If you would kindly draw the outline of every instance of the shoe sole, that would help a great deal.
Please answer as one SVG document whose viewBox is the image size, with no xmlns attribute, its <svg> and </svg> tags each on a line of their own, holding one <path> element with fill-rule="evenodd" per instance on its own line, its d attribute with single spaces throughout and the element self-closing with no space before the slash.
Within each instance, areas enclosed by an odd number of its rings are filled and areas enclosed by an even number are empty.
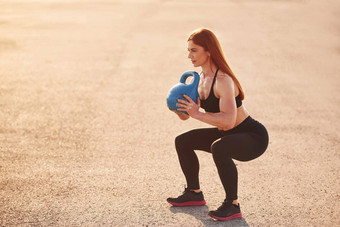
<svg viewBox="0 0 340 227">
<path fill-rule="evenodd" d="M 221 221 L 226 221 L 238 218 L 241 218 L 242 217 L 242 213 L 238 213 L 231 216 L 227 217 L 218 217 L 210 214 L 208 215 L 214 219 Z"/>
<path fill-rule="evenodd" d="M 173 205 L 174 206 L 180 207 L 189 206 L 202 206 L 206 204 L 206 201 L 204 200 L 202 201 L 190 201 L 182 203 L 177 203 L 169 201 L 166 201 L 169 203 Z"/>
</svg>

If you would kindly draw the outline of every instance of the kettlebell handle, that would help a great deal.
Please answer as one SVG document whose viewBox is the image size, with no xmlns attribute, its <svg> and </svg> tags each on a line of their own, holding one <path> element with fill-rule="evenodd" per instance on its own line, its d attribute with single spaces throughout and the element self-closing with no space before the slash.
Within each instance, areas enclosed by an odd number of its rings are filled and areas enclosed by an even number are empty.
<svg viewBox="0 0 340 227">
<path fill-rule="evenodd" d="M 199 74 L 197 72 L 193 71 L 187 71 L 185 72 L 184 72 L 180 79 L 180 83 L 181 83 L 185 84 L 186 80 L 189 76 L 193 76 L 194 77 L 194 81 L 190 84 L 195 85 L 197 84 L 198 86 L 199 80 Z"/>
</svg>

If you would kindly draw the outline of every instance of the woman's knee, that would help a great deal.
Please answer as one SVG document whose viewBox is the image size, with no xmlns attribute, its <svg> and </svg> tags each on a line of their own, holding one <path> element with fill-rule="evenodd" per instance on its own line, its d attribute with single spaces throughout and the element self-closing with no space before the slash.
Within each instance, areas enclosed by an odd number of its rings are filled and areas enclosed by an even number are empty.
<svg viewBox="0 0 340 227">
<path fill-rule="evenodd" d="M 211 145 L 211 149 L 213 157 L 215 161 L 224 160 L 222 159 L 227 158 L 231 157 L 230 153 L 227 146 L 226 145 L 221 143 L 221 140 L 217 140 Z"/>
<path fill-rule="evenodd" d="M 175 138 L 175 144 L 183 144 L 183 143 L 185 144 L 191 141 L 197 137 L 197 133 L 195 132 L 198 130 L 191 130 L 186 132 L 185 132 L 179 135 Z"/>
<path fill-rule="evenodd" d="M 189 144 L 190 142 L 190 137 L 189 132 L 185 132 L 187 133 L 184 133 L 180 135 L 178 135 L 175 139 L 175 146 L 177 151 L 179 151 L 186 148 L 191 144 Z"/>
<path fill-rule="evenodd" d="M 186 141 L 185 138 L 184 134 L 180 134 L 182 135 L 178 135 L 175 139 L 175 145 L 176 147 L 181 146 L 186 143 L 184 142 Z"/>
</svg>

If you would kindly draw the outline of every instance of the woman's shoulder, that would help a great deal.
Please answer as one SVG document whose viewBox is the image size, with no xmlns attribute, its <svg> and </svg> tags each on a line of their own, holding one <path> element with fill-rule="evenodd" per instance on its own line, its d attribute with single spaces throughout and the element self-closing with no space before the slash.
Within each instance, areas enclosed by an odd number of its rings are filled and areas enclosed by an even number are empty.
<svg viewBox="0 0 340 227">
<path fill-rule="evenodd" d="M 234 81 L 232 79 L 227 73 L 221 72 L 222 73 L 218 73 L 216 79 L 216 92 L 217 96 L 221 97 L 221 93 L 222 94 L 230 93 L 231 95 L 235 93 L 234 89 L 235 89 Z"/>
<path fill-rule="evenodd" d="M 226 73 L 222 71 L 219 71 L 216 76 L 216 81 L 220 83 L 233 83 L 233 81 L 231 77 Z"/>
</svg>

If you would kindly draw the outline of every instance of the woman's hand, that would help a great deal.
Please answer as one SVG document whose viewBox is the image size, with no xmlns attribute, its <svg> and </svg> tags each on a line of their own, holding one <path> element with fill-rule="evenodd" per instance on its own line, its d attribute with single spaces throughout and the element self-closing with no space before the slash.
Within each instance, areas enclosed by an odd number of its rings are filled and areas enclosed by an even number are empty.
<svg viewBox="0 0 340 227">
<path fill-rule="evenodd" d="M 178 101 L 177 106 L 181 108 L 176 109 L 179 111 L 183 111 L 187 112 L 189 116 L 193 117 L 201 112 L 199 112 L 200 105 L 200 101 L 199 97 L 197 100 L 197 104 L 188 96 L 186 95 L 183 95 L 183 97 L 187 100 L 180 99 L 176 100 Z"/>
<path fill-rule="evenodd" d="M 186 120 L 190 118 L 190 116 L 184 113 L 175 112 L 181 120 Z"/>
<path fill-rule="evenodd" d="M 190 118 L 190 116 L 188 114 L 179 112 L 174 110 L 170 110 L 173 112 L 182 120 L 186 120 Z"/>
</svg>

